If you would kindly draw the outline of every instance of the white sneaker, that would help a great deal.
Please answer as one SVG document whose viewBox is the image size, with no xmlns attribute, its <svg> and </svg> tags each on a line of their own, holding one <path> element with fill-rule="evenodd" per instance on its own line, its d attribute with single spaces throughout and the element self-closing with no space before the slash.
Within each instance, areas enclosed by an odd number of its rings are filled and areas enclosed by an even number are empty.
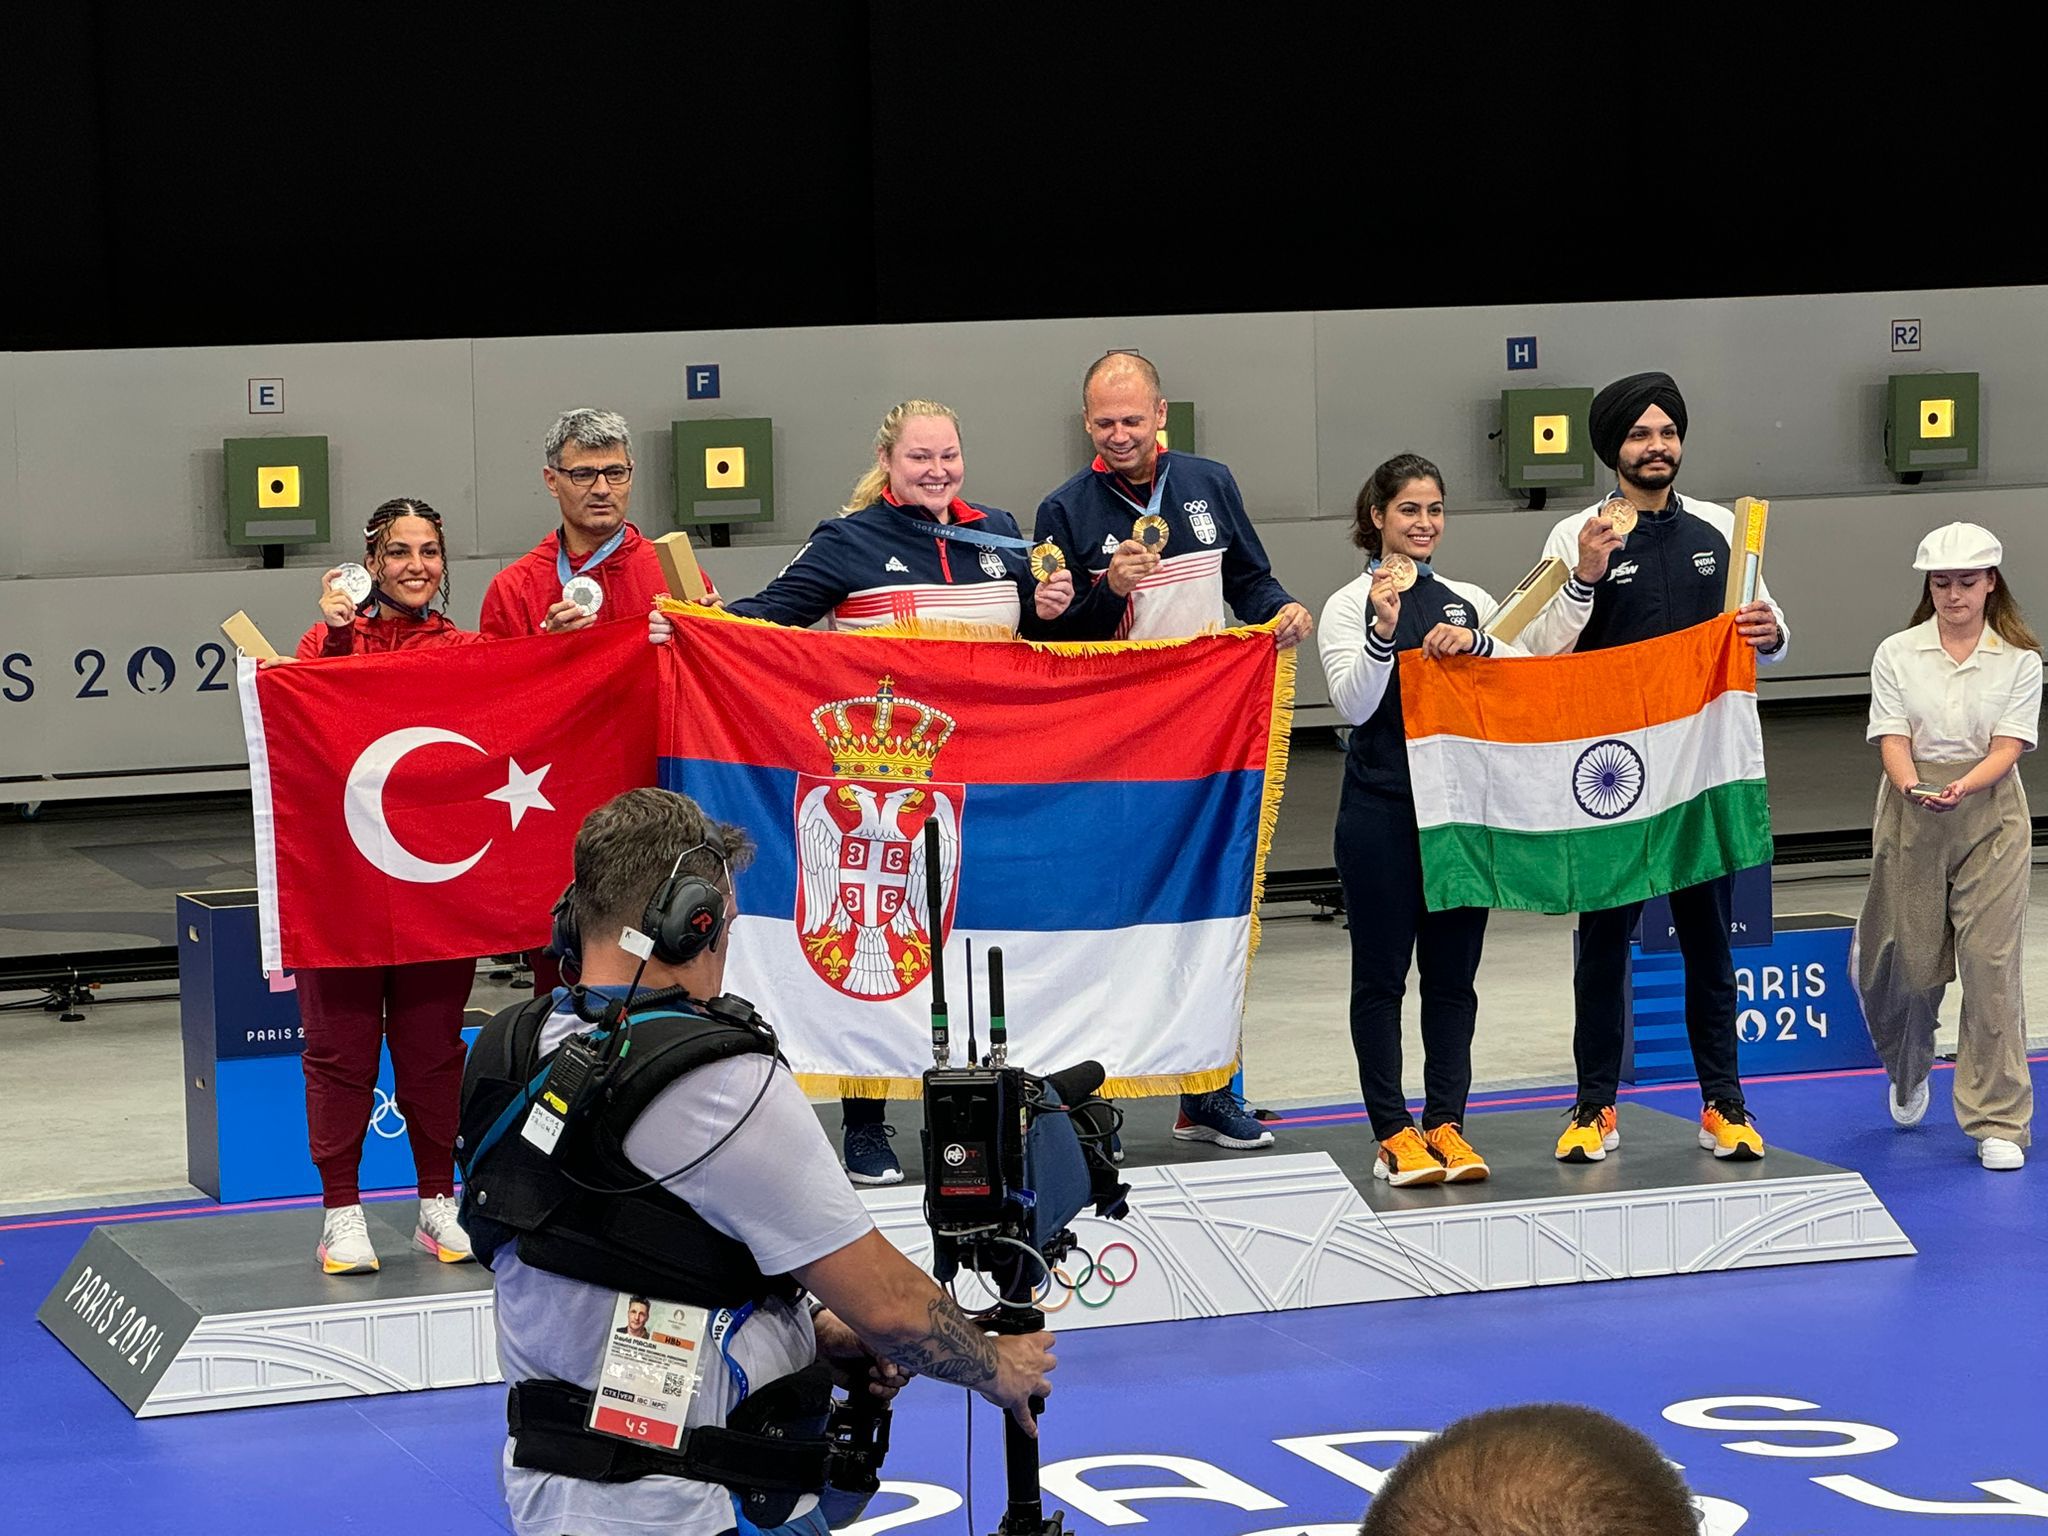
<svg viewBox="0 0 2048 1536">
<path fill-rule="evenodd" d="M 315 1254 L 327 1274 L 335 1274 L 376 1272 L 380 1267 L 380 1262 L 369 1237 L 364 1210 L 360 1203 L 326 1210 L 321 1239 Z"/>
<path fill-rule="evenodd" d="M 2008 1171 L 2023 1168 L 2025 1161 L 2025 1152 L 2018 1144 L 2002 1138 L 1988 1137 L 1980 1141 L 1978 1151 L 1981 1163 L 1987 1170 Z"/>
<path fill-rule="evenodd" d="M 417 1246 L 434 1255 L 443 1263 L 460 1263 L 472 1259 L 471 1241 L 458 1220 L 459 1204 L 453 1196 L 423 1198 L 420 1202 L 418 1224 L 414 1239 Z"/>
<path fill-rule="evenodd" d="M 1897 1084 L 1890 1085 L 1887 1100 L 1892 1120 L 1900 1127 L 1909 1127 L 1919 1123 L 1927 1110 L 1930 1098 L 1930 1080 L 1923 1077 L 1918 1086 L 1902 1099 Z"/>
</svg>

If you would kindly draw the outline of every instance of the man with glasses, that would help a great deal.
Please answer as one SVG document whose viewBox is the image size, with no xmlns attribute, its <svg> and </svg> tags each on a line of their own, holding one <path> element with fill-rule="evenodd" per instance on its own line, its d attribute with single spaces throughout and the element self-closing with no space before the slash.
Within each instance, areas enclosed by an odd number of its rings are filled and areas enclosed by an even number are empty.
<svg viewBox="0 0 2048 1536">
<path fill-rule="evenodd" d="M 630 620 L 645 623 L 653 602 L 667 587 L 655 546 L 627 521 L 634 471 L 629 424 L 618 413 L 581 407 L 564 412 L 545 435 L 542 480 L 559 507 L 561 522 L 536 547 L 494 576 L 482 604 L 479 629 L 492 638 L 573 631 L 597 623 Z M 536 995 L 550 991 L 561 981 L 557 961 L 545 952 L 530 952 Z M 591 606 L 585 579 L 597 588 L 601 600 Z M 581 603 L 564 592 L 574 580 Z"/>
<path fill-rule="evenodd" d="M 564 632 L 620 619 L 644 622 L 656 596 L 666 589 L 656 548 L 627 519 L 633 485 L 634 465 L 628 423 L 617 413 L 581 407 L 562 413 L 544 438 L 543 481 L 560 509 L 561 526 L 494 578 L 483 601 L 479 628 L 490 637 Z M 602 596 L 597 604 L 580 603 L 563 591 L 576 578 L 589 578 Z"/>
</svg>

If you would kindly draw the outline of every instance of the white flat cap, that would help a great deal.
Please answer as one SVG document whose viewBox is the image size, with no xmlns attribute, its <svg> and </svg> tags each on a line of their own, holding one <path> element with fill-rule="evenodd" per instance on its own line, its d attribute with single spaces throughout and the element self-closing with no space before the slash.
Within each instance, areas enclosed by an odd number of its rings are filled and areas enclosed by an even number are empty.
<svg viewBox="0 0 2048 1536">
<path fill-rule="evenodd" d="M 1912 567 L 1919 571 L 1958 571 L 1994 568 L 2002 564 L 2003 548 L 1997 537 L 1981 526 L 1966 522 L 1954 522 L 1929 533 L 1920 544 Z"/>
</svg>

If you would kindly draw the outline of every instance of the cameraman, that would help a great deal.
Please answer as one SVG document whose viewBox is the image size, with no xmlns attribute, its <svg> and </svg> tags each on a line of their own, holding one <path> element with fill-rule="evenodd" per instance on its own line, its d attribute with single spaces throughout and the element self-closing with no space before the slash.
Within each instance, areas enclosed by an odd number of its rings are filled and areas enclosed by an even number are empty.
<svg viewBox="0 0 2048 1536">
<path fill-rule="evenodd" d="M 493 1269 L 499 1361 L 513 1392 L 502 1482 L 519 1536 L 641 1536 L 655 1528 L 681 1536 L 824 1536 L 828 1521 L 817 1500 L 828 1364 L 844 1385 L 886 1401 L 915 1373 L 971 1387 L 1035 1433 L 1029 1398 L 1050 1392 L 1051 1334 L 990 1338 L 878 1232 L 843 1175 L 819 1122 L 746 1003 L 719 996 L 736 908 L 731 875 L 753 852 L 744 831 L 710 821 L 690 798 L 648 787 L 621 795 L 587 817 L 574 846 L 575 882 L 558 917 L 557 939 L 580 954 L 581 988 L 519 1005 L 494 1017 L 473 1048 L 464 1087 L 465 1197 L 478 1257 Z M 608 1374 L 619 1307 L 636 1296 L 697 1305 L 712 1314 L 681 1445 L 675 1452 L 585 1427 L 593 1391 Z M 573 1037 L 594 1034 L 615 1049 L 602 1092 L 583 1100 L 549 1155 L 524 1136 L 530 1088 Z M 630 990 L 628 1051 L 611 1034 Z M 655 941 L 645 962 L 619 943 L 640 933 Z"/>
</svg>

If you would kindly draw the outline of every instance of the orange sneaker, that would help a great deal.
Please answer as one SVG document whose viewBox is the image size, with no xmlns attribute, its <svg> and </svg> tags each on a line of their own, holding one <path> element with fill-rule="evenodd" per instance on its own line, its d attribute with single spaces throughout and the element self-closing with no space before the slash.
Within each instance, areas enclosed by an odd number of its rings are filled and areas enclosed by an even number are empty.
<svg viewBox="0 0 2048 1536">
<path fill-rule="evenodd" d="M 1619 1144 L 1617 1111 L 1613 1105 L 1596 1105 L 1582 1100 L 1569 1111 L 1569 1124 L 1557 1142 L 1555 1152 L 1556 1160 L 1568 1162 L 1599 1162 Z"/>
<path fill-rule="evenodd" d="M 1442 1183 L 1446 1176 L 1446 1168 L 1420 1133 L 1411 1125 L 1394 1136 L 1382 1141 L 1373 1168 L 1376 1177 L 1396 1187 Z"/>
<path fill-rule="evenodd" d="M 1447 1123 L 1424 1130 L 1423 1137 L 1430 1150 L 1445 1167 L 1445 1183 L 1474 1182 L 1486 1179 L 1490 1170 L 1484 1159 L 1463 1137 L 1457 1124 Z"/>
<path fill-rule="evenodd" d="M 1702 1149 L 1711 1150 L 1718 1159 L 1759 1160 L 1765 1156 L 1764 1142 L 1742 1104 L 1718 1099 L 1707 1104 L 1702 1109 L 1699 1143 Z"/>
</svg>

